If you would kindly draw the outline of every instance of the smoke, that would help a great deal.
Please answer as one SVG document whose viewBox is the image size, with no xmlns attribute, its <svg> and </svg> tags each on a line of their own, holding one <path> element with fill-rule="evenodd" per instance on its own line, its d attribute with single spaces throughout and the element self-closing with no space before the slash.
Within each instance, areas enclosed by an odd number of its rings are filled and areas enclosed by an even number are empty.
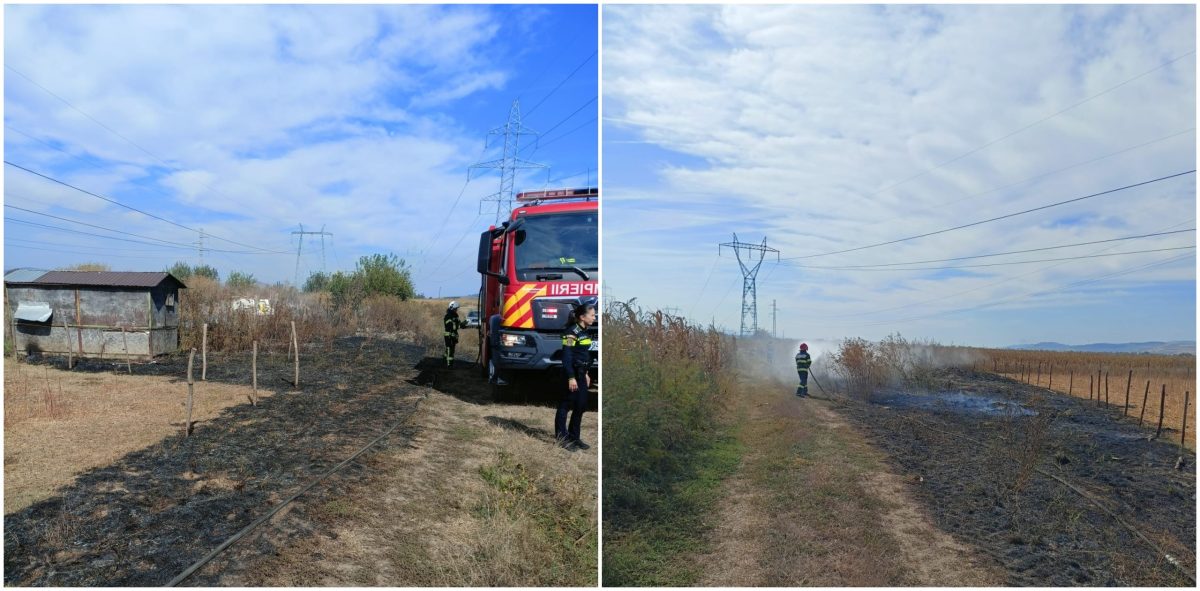
<svg viewBox="0 0 1200 591">
<path fill-rule="evenodd" d="M 765 338 L 739 340 L 739 361 L 743 369 L 763 378 L 792 386 L 799 383 L 795 365 L 795 356 L 799 349 L 801 342 L 807 343 L 809 353 L 813 360 L 811 371 L 820 383 L 829 387 L 829 381 L 833 379 L 830 369 L 833 357 L 839 346 L 839 342 L 828 340 L 809 340 Z M 810 382 L 810 390 L 818 388 Z"/>
<path fill-rule="evenodd" d="M 935 370 L 953 367 L 967 367 L 985 358 L 977 351 L 971 348 L 942 346 L 932 341 L 907 341 L 899 335 L 892 335 L 878 342 L 849 338 L 839 340 L 819 339 L 810 340 L 763 338 L 739 340 L 739 362 L 742 369 L 758 377 L 789 385 L 799 384 L 794 359 L 801 342 L 807 343 L 812 360 L 810 389 L 831 394 L 835 391 L 869 396 L 884 388 L 901 386 L 921 387 L 929 384 Z"/>
</svg>

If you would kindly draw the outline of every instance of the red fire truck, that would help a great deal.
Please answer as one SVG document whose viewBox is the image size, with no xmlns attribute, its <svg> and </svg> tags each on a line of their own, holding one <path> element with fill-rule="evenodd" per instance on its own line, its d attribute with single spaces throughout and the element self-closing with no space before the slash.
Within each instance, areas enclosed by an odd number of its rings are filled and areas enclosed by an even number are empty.
<svg viewBox="0 0 1200 591">
<path fill-rule="evenodd" d="M 587 299 L 599 299 L 598 188 L 528 191 L 518 194 L 510 219 L 482 233 L 479 244 L 477 267 L 482 283 L 479 296 L 481 369 L 492 384 L 494 396 L 502 397 L 514 378 L 561 367 L 561 337 L 572 307 Z M 593 325 L 593 368 L 596 368 L 597 328 Z"/>
</svg>

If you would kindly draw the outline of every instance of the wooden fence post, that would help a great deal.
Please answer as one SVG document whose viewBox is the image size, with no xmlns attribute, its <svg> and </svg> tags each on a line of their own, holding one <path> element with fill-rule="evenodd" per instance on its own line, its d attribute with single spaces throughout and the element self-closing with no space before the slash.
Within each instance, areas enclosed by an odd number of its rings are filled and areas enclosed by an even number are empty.
<svg viewBox="0 0 1200 591">
<path fill-rule="evenodd" d="M 186 406 L 186 417 L 184 427 L 185 437 L 189 437 L 191 433 L 192 417 L 194 395 L 193 368 L 193 363 L 195 352 L 195 348 L 190 349 L 187 373 L 188 396 Z"/>
<path fill-rule="evenodd" d="M 1147 380 L 1145 391 L 1140 413 L 1138 426 L 1142 426 L 1143 422 L 1146 405 L 1148 401 L 1148 393 L 1150 385 L 1150 380 Z"/>
<path fill-rule="evenodd" d="M 291 322 L 292 340 L 292 347 L 294 350 L 294 377 L 293 384 L 295 388 L 298 388 L 299 380 L 299 363 L 298 342 L 294 320 Z"/>
<path fill-rule="evenodd" d="M 67 347 L 66 347 L 68 359 L 68 369 L 73 369 L 73 360 L 71 342 L 68 325 L 64 314 L 63 321 L 63 326 Z M 14 347 L 15 345 L 15 339 L 14 341 Z"/>
<path fill-rule="evenodd" d="M 1109 372 L 1106 371 L 1104 375 L 1105 400 L 1104 398 L 1105 405 L 1110 405 L 1109 392 Z"/>
<path fill-rule="evenodd" d="M 1130 369 L 1128 374 L 1123 415 L 1127 416 L 1128 414 L 1129 402 L 1130 390 L 1132 379 L 1132 374 L 1134 370 Z"/>
<path fill-rule="evenodd" d="M 1089 372 L 1089 401 L 1092 400 L 1092 396 L 1094 384 L 1094 381 Z"/>
<path fill-rule="evenodd" d="M 1185 396 L 1184 409 L 1182 421 L 1180 444 L 1181 448 L 1185 447 L 1187 422 L 1188 414 L 1190 391 L 1185 391 Z"/>
<path fill-rule="evenodd" d="M 1097 406 L 1100 406 L 1100 381 L 1102 370 L 1098 368 L 1097 374 L 1095 380 L 1095 384 L 1096 400 Z"/>
<path fill-rule="evenodd" d="M 207 358 L 207 323 L 204 323 L 202 327 L 202 371 L 201 380 L 206 382 Z"/>
<path fill-rule="evenodd" d="M 1073 396 L 1073 370 L 1070 370 L 1069 375 L 1069 395 Z"/>
<path fill-rule="evenodd" d="M 1162 386 L 1160 401 L 1160 414 L 1157 427 L 1155 434 L 1151 439 L 1157 439 L 1161 433 L 1165 409 L 1165 399 L 1166 395 L 1165 386 L 1165 382 Z"/>
<path fill-rule="evenodd" d="M 1049 380 L 1048 389 L 1053 390 L 1053 365 L 1051 364 L 1049 368 Z"/>
<path fill-rule="evenodd" d="M 122 334 L 123 346 L 126 359 L 127 363 L 127 368 L 128 374 L 132 375 L 131 363 L 128 349 L 127 338 L 127 333 L 125 327 L 121 327 Z"/>
<path fill-rule="evenodd" d="M 257 381 L 257 340 L 253 341 L 252 364 L 252 387 L 253 389 L 252 406 L 256 406 L 258 394 Z"/>
</svg>

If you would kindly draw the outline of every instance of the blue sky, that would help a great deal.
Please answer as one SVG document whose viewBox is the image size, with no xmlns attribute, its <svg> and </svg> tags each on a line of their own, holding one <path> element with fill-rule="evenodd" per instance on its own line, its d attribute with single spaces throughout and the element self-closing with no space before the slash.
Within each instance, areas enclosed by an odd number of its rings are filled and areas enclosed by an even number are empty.
<svg viewBox="0 0 1200 591">
<path fill-rule="evenodd" d="M 300 265 L 301 282 L 312 271 L 351 269 L 359 255 L 391 251 L 412 263 L 418 292 L 459 296 L 479 289 L 473 261 L 478 234 L 494 219 L 494 213 L 480 214 L 480 199 L 499 190 L 498 172 L 477 173 L 466 183 L 469 164 L 499 157 L 499 141 L 485 151 L 486 132 L 505 123 L 513 100 L 520 100 L 526 126 L 543 134 L 541 142 L 523 150 L 520 156 L 550 166 L 518 177 L 516 190 L 597 183 L 597 9 L 593 6 L 5 6 L 5 160 L 205 233 L 205 260 L 225 275 L 238 269 L 266 282 L 292 281 L 297 268 L 295 229 L 331 231 L 322 263 L 320 239 L 308 238 Z M 6 206 L 4 217 L 5 267 L 54 268 L 82 262 L 104 262 L 118 270 L 160 270 L 177 260 L 198 263 L 198 233 L 115 206 L 7 165 L 3 168 Z M 155 239 L 150 245 L 48 229 L 10 219 L 135 240 Z M 138 235 L 120 235 L 75 221 Z"/>
<path fill-rule="evenodd" d="M 759 325 L 769 329 L 771 300 L 778 301 L 780 332 L 809 340 L 902 335 L 983 346 L 1052 341 L 1071 343 L 1195 339 L 1195 250 L 1179 250 L 994 267 L 873 271 L 817 268 L 924 261 L 1048 247 L 1196 227 L 1195 174 L 973 227 L 840 255 L 829 253 L 949 228 L 1196 168 L 1194 6 L 892 6 L 608 6 L 604 8 L 604 275 L 610 295 L 654 308 L 676 308 L 694 320 L 738 330 L 742 276 L 729 250 L 718 257 L 718 242 L 763 240 L 792 260 L 764 263 L 758 281 Z M 1158 237 L 919 266 L 958 266 L 1196 246 L 1194 231 Z"/>
</svg>

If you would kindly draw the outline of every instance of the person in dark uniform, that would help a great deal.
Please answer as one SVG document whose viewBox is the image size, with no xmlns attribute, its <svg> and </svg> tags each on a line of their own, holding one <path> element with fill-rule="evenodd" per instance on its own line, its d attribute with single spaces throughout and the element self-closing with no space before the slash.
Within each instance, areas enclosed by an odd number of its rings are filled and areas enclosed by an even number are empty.
<svg viewBox="0 0 1200 591">
<path fill-rule="evenodd" d="M 593 342 L 586 330 L 596 322 L 596 302 L 594 298 L 588 298 L 575 307 L 569 316 L 562 340 L 562 364 L 567 384 L 555 417 L 555 436 L 560 446 L 570 449 L 587 449 L 591 447 L 580 439 L 581 418 L 588 406 L 588 389 L 591 385 L 588 370 L 591 364 L 591 349 Z M 568 425 L 568 412 L 571 416 Z"/>
<path fill-rule="evenodd" d="M 800 382 L 795 394 L 800 397 L 808 397 L 807 383 L 812 362 L 812 359 L 808 352 L 808 345 L 805 343 L 801 343 L 798 351 L 795 357 L 796 368 Z"/>
<path fill-rule="evenodd" d="M 455 350 L 458 340 L 458 329 L 466 325 L 465 321 L 459 318 L 458 313 L 459 304 L 455 301 L 451 301 L 448 306 L 444 318 L 445 362 L 446 360 L 446 367 L 451 367 L 453 361 Z"/>
</svg>

